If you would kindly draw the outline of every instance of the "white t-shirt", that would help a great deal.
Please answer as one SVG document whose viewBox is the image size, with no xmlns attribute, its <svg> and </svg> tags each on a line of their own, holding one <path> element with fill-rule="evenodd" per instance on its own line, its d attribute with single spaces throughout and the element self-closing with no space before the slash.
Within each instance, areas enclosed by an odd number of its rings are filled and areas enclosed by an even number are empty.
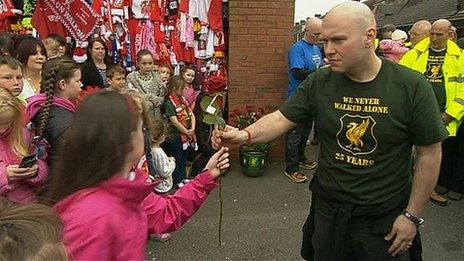
<svg viewBox="0 0 464 261">
<path fill-rule="evenodd" d="M 23 87 L 22 91 L 19 95 L 18 97 L 21 99 L 25 100 L 28 98 L 37 94 L 35 90 L 29 81 L 23 78 Z"/>
<path fill-rule="evenodd" d="M 165 178 L 171 176 L 176 166 L 175 161 L 171 160 L 166 154 L 161 147 L 152 147 L 151 151 L 153 156 L 154 166 L 156 170 L 156 174 L 163 178 Z"/>
</svg>

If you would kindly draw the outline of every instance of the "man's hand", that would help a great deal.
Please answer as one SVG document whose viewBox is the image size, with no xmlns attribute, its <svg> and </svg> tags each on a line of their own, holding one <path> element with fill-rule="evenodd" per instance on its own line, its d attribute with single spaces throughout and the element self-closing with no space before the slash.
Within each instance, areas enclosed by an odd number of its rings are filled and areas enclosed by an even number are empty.
<svg viewBox="0 0 464 261">
<path fill-rule="evenodd" d="M 388 250 L 389 254 L 394 257 L 400 255 L 406 251 L 411 247 L 413 238 L 414 238 L 417 232 L 417 228 L 415 224 L 404 216 L 400 214 L 396 219 L 390 232 L 384 239 L 388 241 L 394 240 L 391 246 Z"/>
<path fill-rule="evenodd" d="M 8 180 L 11 181 L 17 180 L 26 179 L 34 177 L 37 173 L 38 168 L 38 164 L 36 164 L 29 168 L 19 168 L 18 165 L 10 165 L 6 167 L 6 171 Z"/>
<path fill-rule="evenodd" d="M 229 156 L 228 149 L 227 147 L 223 147 L 213 155 L 208 162 L 206 166 L 206 169 L 210 171 L 211 175 L 213 178 L 217 178 L 220 174 L 224 173 L 230 166 L 229 161 Z"/>
<path fill-rule="evenodd" d="M 246 143 L 246 142 L 248 138 L 248 134 L 244 131 L 239 131 L 238 129 L 228 125 L 225 126 L 227 127 L 219 129 L 216 125 L 211 138 L 212 143 L 212 147 L 217 150 L 223 146 L 223 143 L 226 143 L 230 145 L 238 146 L 243 144 Z"/>
<path fill-rule="evenodd" d="M 453 118 L 449 115 L 446 113 L 442 113 L 441 115 L 442 121 L 445 123 L 443 124 L 447 124 L 453 120 Z"/>
</svg>

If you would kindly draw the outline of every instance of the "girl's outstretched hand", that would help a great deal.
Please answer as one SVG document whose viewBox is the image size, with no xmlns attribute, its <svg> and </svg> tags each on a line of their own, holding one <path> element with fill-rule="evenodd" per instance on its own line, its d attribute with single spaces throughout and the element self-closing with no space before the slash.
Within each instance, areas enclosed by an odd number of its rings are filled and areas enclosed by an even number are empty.
<svg viewBox="0 0 464 261">
<path fill-rule="evenodd" d="M 206 169 L 210 171 L 211 175 L 213 178 L 217 178 L 220 174 L 224 173 L 230 166 L 229 159 L 228 147 L 223 147 L 215 153 L 210 159 L 206 165 Z"/>
</svg>

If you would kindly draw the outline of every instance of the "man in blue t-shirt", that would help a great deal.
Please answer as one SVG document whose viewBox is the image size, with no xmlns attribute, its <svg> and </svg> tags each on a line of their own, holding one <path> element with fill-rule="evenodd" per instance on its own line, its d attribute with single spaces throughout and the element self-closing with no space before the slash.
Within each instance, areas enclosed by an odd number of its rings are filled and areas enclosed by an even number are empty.
<svg viewBox="0 0 464 261">
<path fill-rule="evenodd" d="M 309 18 L 305 25 L 305 35 L 303 39 L 295 43 L 288 52 L 289 72 L 289 83 L 286 98 L 291 98 L 300 84 L 310 74 L 323 65 L 323 59 L 320 48 L 317 45 L 318 40 L 321 30 L 322 21 L 317 18 Z M 300 167 L 312 170 L 317 167 L 317 162 L 310 162 L 306 157 L 304 153 L 307 140 L 312 128 L 312 121 L 308 121 L 307 123 L 298 125 L 297 127 L 288 133 L 286 141 L 286 154 L 285 158 L 286 164 L 285 175 L 293 181 L 298 183 L 306 181 L 306 176 L 299 171 Z"/>
</svg>

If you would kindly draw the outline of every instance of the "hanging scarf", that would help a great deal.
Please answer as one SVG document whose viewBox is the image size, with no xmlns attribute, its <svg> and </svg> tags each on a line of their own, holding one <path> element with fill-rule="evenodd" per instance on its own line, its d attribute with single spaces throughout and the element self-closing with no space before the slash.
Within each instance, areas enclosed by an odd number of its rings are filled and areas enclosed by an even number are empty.
<svg viewBox="0 0 464 261">
<path fill-rule="evenodd" d="M 99 14 L 94 11 L 84 0 L 44 0 L 47 7 L 56 15 L 58 19 L 67 29 L 70 33 L 76 40 L 85 41 L 98 25 L 99 21 L 102 19 Z"/>
<path fill-rule="evenodd" d="M 36 4 L 35 10 L 31 20 L 33 26 L 38 32 L 41 37 L 47 36 L 52 33 L 56 33 L 64 37 L 68 36 L 68 32 L 65 26 L 60 22 L 58 18 L 46 4 L 42 1 L 38 1 Z"/>
<path fill-rule="evenodd" d="M 10 22 L 9 19 L 15 16 L 15 11 L 14 13 L 15 8 L 11 0 L 0 0 L 0 32 L 7 31 L 9 31 Z"/>
<path fill-rule="evenodd" d="M 176 117 L 180 124 L 182 124 L 185 128 L 190 129 L 191 127 L 191 116 L 193 113 L 188 104 L 187 100 L 183 96 L 179 96 L 171 93 L 168 97 L 174 106 L 176 111 Z M 196 136 L 194 132 L 192 139 L 189 139 L 187 135 L 180 133 L 182 145 L 183 150 L 186 150 L 190 145 L 195 151 L 198 150 L 198 146 Z"/>
</svg>

